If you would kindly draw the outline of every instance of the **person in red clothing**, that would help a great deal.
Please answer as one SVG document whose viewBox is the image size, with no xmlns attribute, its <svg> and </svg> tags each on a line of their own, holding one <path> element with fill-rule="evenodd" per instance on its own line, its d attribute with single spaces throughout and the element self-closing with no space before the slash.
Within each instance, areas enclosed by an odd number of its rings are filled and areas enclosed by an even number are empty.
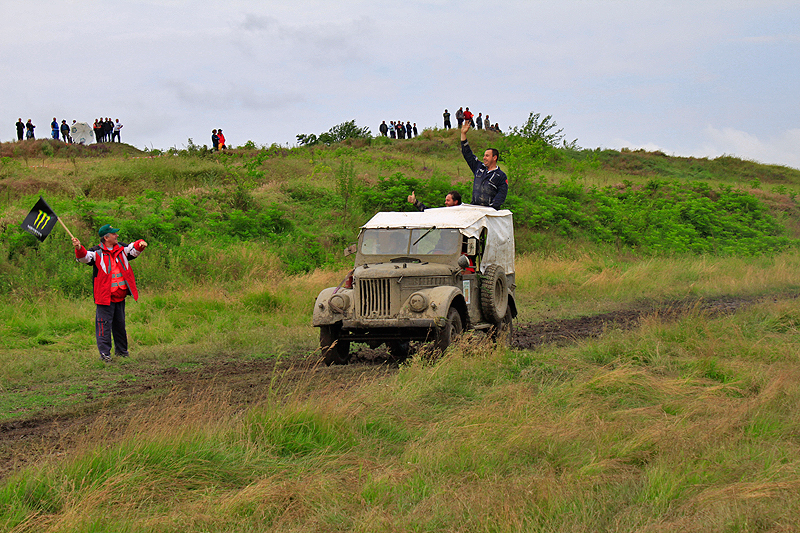
<svg viewBox="0 0 800 533">
<path fill-rule="evenodd" d="M 471 126 L 473 127 L 475 126 L 473 118 L 474 117 L 473 113 L 469 110 L 468 106 L 464 112 L 464 117 L 465 121 L 470 122 Z"/>
<path fill-rule="evenodd" d="M 222 129 L 218 129 L 219 145 L 219 150 L 223 150 L 227 149 L 226 142 L 225 138 L 223 134 Z"/>
<path fill-rule="evenodd" d="M 114 228 L 108 223 L 99 228 L 100 244 L 86 250 L 77 238 L 72 239 L 77 261 L 93 266 L 93 292 L 96 305 L 96 338 L 101 361 L 111 362 L 112 336 L 114 344 L 115 354 L 123 357 L 128 356 L 128 346 L 125 322 L 125 299 L 129 294 L 138 301 L 138 292 L 134 276 L 129 261 L 134 259 L 147 247 L 147 243 L 140 239 L 131 244 L 118 242 L 118 228 Z"/>
</svg>

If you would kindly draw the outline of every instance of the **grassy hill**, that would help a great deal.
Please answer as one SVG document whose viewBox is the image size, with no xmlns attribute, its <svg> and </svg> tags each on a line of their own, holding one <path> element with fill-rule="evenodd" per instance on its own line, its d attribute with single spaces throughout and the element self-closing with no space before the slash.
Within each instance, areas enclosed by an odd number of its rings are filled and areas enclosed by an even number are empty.
<svg viewBox="0 0 800 533">
<path fill-rule="evenodd" d="M 183 150 L 141 152 L 125 144 L 78 147 L 47 140 L 0 144 L 0 464 L 0 530 L 24 531 L 790 531 L 799 520 L 800 314 L 797 310 L 800 171 L 731 158 L 680 158 L 644 151 L 587 150 L 545 142 L 536 135 L 469 132 L 474 152 L 497 146 L 511 184 L 507 206 L 516 220 L 519 323 L 539 325 L 636 309 L 636 323 L 624 328 L 609 322 L 599 337 L 577 336 L 522 349 L 466 338 L 438 358 L 424 352 L 399 368 L 363 363 L 347 368 L 317 368 L 317 332 L 310 326 L 311 304 L 320 289 L 337 284 L 353 264 L 341 254 L 364 221 L 381 209 L 411 209 L 405 198 L 412 190 L 429 205 L 439 205 L 452 188 L 469 197 L 471 178 L 458 149 L 458 131 L 433 130 L 413 140 L 355 139 L 328 146 L 248 146 L 217 154 L 190 142 Z M 122 227 L 121 240 L 143 237 L 151 244 L 134 265 L 142 297 L 127 307 L 132 357 L 105 365 L 95 356 L 90 271 L 75 261 L 69 239 L 60 227 L 42 244 L 18 227 L 41 194 L 77 237 L 90 244 L 104 222 Z M 700 300 L 742 303 L 705 312 Z"/>
</svg>

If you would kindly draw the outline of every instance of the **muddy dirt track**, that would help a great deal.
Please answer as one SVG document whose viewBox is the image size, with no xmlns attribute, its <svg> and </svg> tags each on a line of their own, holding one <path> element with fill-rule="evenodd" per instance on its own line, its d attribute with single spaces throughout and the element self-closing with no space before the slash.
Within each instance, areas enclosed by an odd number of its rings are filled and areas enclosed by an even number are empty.
<svg viewBox="0 0 800 533">
<path fill-rule="evenodd" d="M 100 416 L 121 419 L 132 408 L 153 401 L 154 396 L 187 396 L 199 391 L 212 396 L 218 394 L 231 404 L 245 407 L 264 398 L 264 391 L 269 390 L 271 382 L 278 376 L 282 384 L 296 384 L 297 390 L 325 387 L 346 388 L 366 375 L 373 379 L 396 371 L 397 365 L 390 361 L 385 350 L 364 348 L 353 354 L 351 365 L 335 367 L 320 366 L 319 361 L 305 353 L 298 353 L 279 359 L 236 361 L 229 360 L 203 366 L 193 371 L 180 371 L 174 367 L 151 371 L 139 371 L 132 380 L 122 380 L 103 392 L 106 399 L 99 401 L 86 397 L 86 403 L 68 412 L 0 423 L 0 479 L 43 454 L 65 453 L 86 429 Z M 687 300 L 664 303 L 644 302 L 628 309 L 576 318 L 515 325 L 512 346 L 517 349 L 528 349 L 547 344 L 565 344 L 588 338 L 597 337 L 610 330 L 636 328 L 644 317 L 658 316 L 668 321 L 693 313 L 712 315 L 728 314 L 766 298 L 722 297 L 711 300 Z M 795 299 L 798 294 L 783 294 L 769 299 Z"/>
</svg>

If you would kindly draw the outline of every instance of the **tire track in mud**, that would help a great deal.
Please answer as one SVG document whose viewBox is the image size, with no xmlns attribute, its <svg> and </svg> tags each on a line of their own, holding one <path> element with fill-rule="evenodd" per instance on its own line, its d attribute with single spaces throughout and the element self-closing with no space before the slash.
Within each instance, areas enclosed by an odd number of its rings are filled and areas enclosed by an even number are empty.
<svg viewBox="0 0 800 533">
<path fill-rule="evenodd" d="M 195 370 L 182 371 L 175 367 L 153 370 L 139 370 L 134 373 L 135 380 L 122 379 L 101 392 L 102 401 L 87 396 L 85 404 L 75 406 L 71 411 L 0 422 L 0 480 L 15 470 L 45 454 L 65 454 L 85 431 L 101 416 L 109 418 L 111 423 L 124 427 L 131 409 L 142 408 L 168 397 L 189 398 L 199 392 L 210 397 L 218 396 L 233 405 L 241 405 L 242 409 L 265 398 L 266 393 L 279 381 L 282 388 L 311 393 L 315 388 L 334 387 L 343 391 L 367 377 L 374 379 L 397 370 L 397 365 L 391 361 L 385 349 L 363 348 L 354 354 L 350 365 L 325 367 L 320 364 L 319 357 L 301 351 L 279 359 L 225 360 L 203 365 Z M 612 329 L 630 330 L 637 328 L 645 317 L 659 317 L 665 320 L 674 320 L 693 313 L 708 316 L 728 315 L 759 301 L 796 299 L 800 295 L 793 293 L 758 297 L 725 296 L 712 299 L 688 299 L 670 302 L 641 302 L 628 309 L 567 319 L 560 319 L 533 323 L 515 324 L 512 347 L 518 349 L 529 349 L 550 344 L 568 344 L 581 339 L 598 337 Z"/>
<path fill-rule="evenodd" d="M 516 326 L 512 344 L 514 348 L 528 349 L 547 344 L 565 344 L 582 339 L 598 337 L 610 329 L 630 330 L 639 327 L 643 318 L 656 317 L 669 321 L 678 319 L 691 313 L 696 313 L 708 316 L 716 316 L 734 313 L 741 308 L 766 299 L 767 297 L 746 297 L 724 296 L 719 298 L 682 300 L 664 303 L 643 302 L 638 305 L 628 309 L 568 319 L 553 320 Z M 784 294 L 774 299 L 786 299 L 797 298 L 797 294 Z"/>
</svg>

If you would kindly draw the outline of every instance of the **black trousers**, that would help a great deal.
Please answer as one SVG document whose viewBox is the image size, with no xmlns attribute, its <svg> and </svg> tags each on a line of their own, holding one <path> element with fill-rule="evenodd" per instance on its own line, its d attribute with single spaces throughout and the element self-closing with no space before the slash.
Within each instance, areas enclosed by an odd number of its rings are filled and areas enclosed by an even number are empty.
<svg viewBox="0 0 800 533">
<path fill-rule="evenodd" d="M 98 349 L 101 354 L 111 354 L 112 342 L 112 336 L 116 355 L 128 355 L 128 345 L 125 321 L 125 300 L 119 302 L 113 302 L 109 305 L 97 305 L 96 318 L 96 336 Z"/>
</svg>

